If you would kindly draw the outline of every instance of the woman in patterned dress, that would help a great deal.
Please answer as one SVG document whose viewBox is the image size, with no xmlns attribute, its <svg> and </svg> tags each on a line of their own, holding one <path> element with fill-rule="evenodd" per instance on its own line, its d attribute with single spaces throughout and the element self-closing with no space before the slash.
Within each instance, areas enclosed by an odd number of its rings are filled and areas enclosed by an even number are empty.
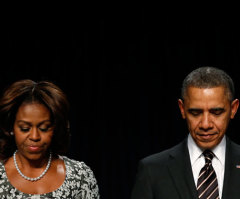
<svg viewBox="0 0 240 199">
<path fill-rule="evenodd" d="M 14 83 L 6 89 L 0 101 L 0 156 L 1 160 L 0 165 L 0 198 L 6 198 L 10 199 L 15 198 L 62 198 L 99 199 L 98 187 L 96 180 L 92 171 L 85 163 L 70 159 L 64 156 L 68 146 L 69 136 L 68 110 L 69 108 L 67 98 L 60 88 L 50 82 L 44 81 L 37 83 L 31 80 L 22 80 Z"/>
</svg>

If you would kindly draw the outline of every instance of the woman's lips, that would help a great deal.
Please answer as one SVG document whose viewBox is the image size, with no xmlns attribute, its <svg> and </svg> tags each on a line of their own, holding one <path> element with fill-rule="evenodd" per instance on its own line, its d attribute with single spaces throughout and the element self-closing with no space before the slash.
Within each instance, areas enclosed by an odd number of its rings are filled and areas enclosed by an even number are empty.
<svg viewBox="0 0 240 199">
<path fill-rule="evenodd" d="M 37 152 L 41 150 L 41 147 L 39 146 L 29 145 L 31 146 L 28 146 L 29 151 L 33 152 Z"/>
</svg>

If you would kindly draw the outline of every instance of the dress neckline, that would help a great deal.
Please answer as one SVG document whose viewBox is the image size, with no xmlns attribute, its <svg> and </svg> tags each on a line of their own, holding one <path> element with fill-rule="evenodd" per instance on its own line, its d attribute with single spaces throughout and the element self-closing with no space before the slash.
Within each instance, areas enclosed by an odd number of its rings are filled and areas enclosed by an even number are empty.
<svg viewBox="0 0 240 199">
<path fill-rule="evenodd" d="M 31 197 L 32 199 L 36 198 L 37 199 L 42 196 L 51 196 L 52 194 L 52 193 L 56 192 L 64 187 L 67 181 L 68 177 L 67 172 L 68 174 L 69 169 L 69 165 L 67 164 L 66 163 L 66 159 L 68 159 L 64 156 L 57 155 L 59 159 L 63 160 L 66 171 L 65 178 L 62 184 L 56 189 L 50 192 L 39 194 L 33 194 L 25 193 L 19 190 L 15 187 L 12 185 L 7 176 L 5 168 L 4 163 L 1 162 L 2 167 L 3 167 L 5 178 L 1 179 L 4 180 L 5 180 L 5 182 L 9 185 L 11 189 L 13 189 L 20 194 L 27 197 Z"/>
</svg>

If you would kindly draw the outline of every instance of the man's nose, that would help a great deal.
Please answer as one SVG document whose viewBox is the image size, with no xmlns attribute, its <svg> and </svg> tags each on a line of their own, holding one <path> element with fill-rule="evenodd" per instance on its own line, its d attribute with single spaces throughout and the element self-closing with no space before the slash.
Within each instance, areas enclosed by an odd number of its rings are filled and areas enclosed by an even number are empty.
<svg viewBox="0 0 240 199">
<path fill-rule="evenodd" d="M 200 124 L 200 128 L 206 131 L 207 130 L 213 128 L 213 125 L 212 120 L 210 115 L 206 113 L 205 112 L 202 116 Z"/>
</svg>

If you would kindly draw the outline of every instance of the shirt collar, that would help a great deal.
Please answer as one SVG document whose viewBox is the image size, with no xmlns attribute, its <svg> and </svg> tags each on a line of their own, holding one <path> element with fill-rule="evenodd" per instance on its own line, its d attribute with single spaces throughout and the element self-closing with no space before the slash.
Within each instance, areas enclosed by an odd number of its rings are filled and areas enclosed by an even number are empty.
<svg viewBox="0 0 240 199">
<path fill-rule="evenodd" d="M 196 162 L 198 158 L 200 158 L 203 152 L 196 144 L 191 135 L 189 133 L 188 138 L 188 148 L 191 162 L 191 166 L 192 165 Z M 220 143 L 211 151 L 215 154 L 215 156 L 220 162 L 224 167 L 225 163 L 225 159 L 226 143 L 226 137 L 224 136 Z"/>
</svg>

